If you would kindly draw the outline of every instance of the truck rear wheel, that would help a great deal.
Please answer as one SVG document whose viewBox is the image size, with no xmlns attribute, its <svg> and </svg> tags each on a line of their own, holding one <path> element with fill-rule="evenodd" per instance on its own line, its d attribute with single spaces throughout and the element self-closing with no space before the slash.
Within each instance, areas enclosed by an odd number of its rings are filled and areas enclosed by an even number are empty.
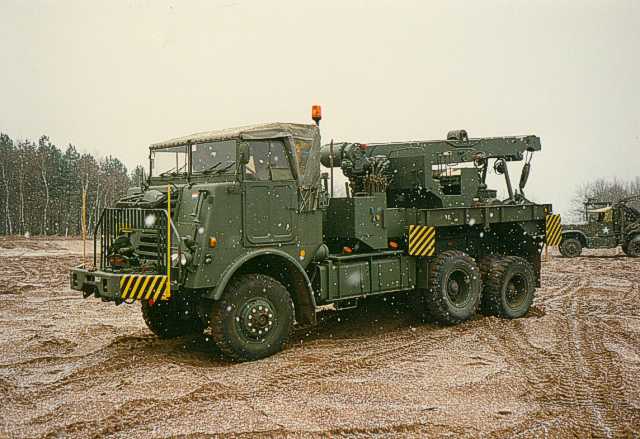
<svg viewBox="0 0 640 439">
<path fill-rule="evenodd" d="M 260 274 L 245 274 L 232 279 L 226 287 L 222 298 L 214 303 L 210 318 L 211 336 L 223 353 L 230 358 L 240 361 L 250 361 L 270 356 L 282 350 L 287 341 L 293 326 L 294 316 L 293 302 L 289 293 L 281 283 L 268 276 Z"/>
<path fill-rule="evenodd" d="M 621 247 L 626 255 L 632 257 L 636 257 L 640 256 L 640 235 L 636 235 L 630 240 L 625 244 Z"/>
<path fill-rule="evenodd" d="M 154 303 L 147 301 L 142 301 L 142 312 L 143 318 L 148 328 L 160 338 L 172 338 L 185 335 L 202 333 L 206 327 L 206 325 L 199 316 L 197 312 L 196 300 L 192 298 L 179 295 L 174 295 L 167 301 L 158 301 Z"/>
<path fill-rule="evenodd" d="M 482 300 L 482 307 L 483 313 L 511 319 L 522 317 L 527 313 L 533 301 L 535 289 L 535 277 L 533 267 L 524 258 L 513 256 L 508 256 L 493 261 L 486 275 Z"/>
<path fill-rule="evenodd" d="M 487 282 L 487 277 L 494 263 L 498 261 L 504 257 L 499 255 L 485 255 L 478 260 L 478 264 L 483 284 Z"/>
<path fill-rule="evenodd" d="M 488 276 L 491 271 L 494 264 L 504 257 L 499 255 L 486 255 L 481 257 L 478 261 L 478 265 L 479 267 L 484 290 L 488 279 Z M 484 291 L 483 292 L 480 305 L 480 311 L 485 315 L 491 315 L 491 310 L 487 309 L 485 301 Z"/>
<path fill-rule="evenodd" d="M 563 238 L 559 246 L 559 250 L 562 256 L 570 258 L 580 256 L 582 249 L 582 243 L 578 239 L 574 238 Z"/>
<path fill-rule="evenodd" d="M 479 269 L 473 259 L 462 251 L 444 251 L 431 262 L 429 288 L 424 291 L 425 307 L 432 318 L 439 322 L 446 324 L 456 324 L 469 319 L 474 315 L 479 305 L 482 285 Z"/>
</svg>

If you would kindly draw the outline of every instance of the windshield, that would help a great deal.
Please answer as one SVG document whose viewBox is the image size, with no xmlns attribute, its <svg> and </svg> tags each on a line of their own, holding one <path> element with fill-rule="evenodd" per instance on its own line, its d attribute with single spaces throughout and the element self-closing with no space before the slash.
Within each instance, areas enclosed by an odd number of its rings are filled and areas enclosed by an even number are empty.
<svg viewBox="0 0 640 439">
<path fill-rule="evenodd" d="M 235 173 L 236 145 L 236 140 L 226 140 L 192 145 L 192 173 Z M 188 173 L 188 146 L 180 146 L 154 150 L 151 155 L 153 163 L 152 176 L 172 176 Z"/>
<path fill-rule="evenodd" d="M 234 173 L 235 171 L 236 149 L 236 140 L 226 140 L 224 141 L 218 141 L 193 145 L 192 154 L 192 173 L 211 171 L 229 173 Z"/>
<path fill-rule="evenodd" d="M 176 175 L 187 172 L 187 146 L 178 146 L 180 147 L 175 147 L 158 150 L 153 151 L 151 156 L 153 164 L 152 172 L 152 176 L 161 176 Z"/>
</svg>

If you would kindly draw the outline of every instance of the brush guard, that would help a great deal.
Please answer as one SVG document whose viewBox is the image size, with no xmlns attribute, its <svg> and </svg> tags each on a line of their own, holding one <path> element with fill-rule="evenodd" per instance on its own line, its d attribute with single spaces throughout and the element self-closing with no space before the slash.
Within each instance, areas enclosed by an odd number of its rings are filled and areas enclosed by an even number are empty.
<svg viewBox="0 0 640 439">
<path fill-rule="evenodd" d="M 94 245 L 93 266 L 88 268 L 86 263 L 76 267 L 70 273 L 71 288 L 83 292 L 84 297 L 94 296 L 109 301 L 114 301 L 118 304 L 125 301 L 146 300 L 167 300 L 171 297 L 172 287 L 176 286 L 175 280 L 182 279 L 182 270 L 179 262 L 182 256 L 181 239 L 171 218 L 171 198 L 169 194 L 166 209 L 120 208 L 107 208 L 103 210 L 94 231 Z M 139 265 L 131 266 L 116 270 L 110 265 L 109 258 L 112 254 L 112 247 L 117 238 L 124 235 L 128 237 L 140 262 Z M 177 263 L 172 265 L 172 256 L 177 254 Z"/>
</svg>

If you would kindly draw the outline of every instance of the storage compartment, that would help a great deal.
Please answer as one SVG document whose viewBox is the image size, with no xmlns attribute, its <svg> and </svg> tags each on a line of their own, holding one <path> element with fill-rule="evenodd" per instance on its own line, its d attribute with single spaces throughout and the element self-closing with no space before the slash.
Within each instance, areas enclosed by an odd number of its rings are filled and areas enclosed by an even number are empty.
<svg viewBox="0 0 640 439">
<path fill-rule="evenodd" d="M 324 226 L 326 239 L 339 245 L 353 245 L 354 241 L 359 241 L 372 249 L 384 249 L 388 248 L 387 231 L 384 225 L 384 210 L 386 206 L 386 196 L 383 192 L 372 196 L 356 196 L 348 198 L 335 198 L 331 199 Z"/>
<path fill-rule="evenodd" d="M 328 260 L 317 266 L 314 278 L 314 287 L 318 304 L 349 298 L 411 289 L 415 288 L 415 258 L 408 257 L 397 252 L 386 252 L 390 254 L 376 254 L 344 256 L 333 256 Z"/>
</svg>

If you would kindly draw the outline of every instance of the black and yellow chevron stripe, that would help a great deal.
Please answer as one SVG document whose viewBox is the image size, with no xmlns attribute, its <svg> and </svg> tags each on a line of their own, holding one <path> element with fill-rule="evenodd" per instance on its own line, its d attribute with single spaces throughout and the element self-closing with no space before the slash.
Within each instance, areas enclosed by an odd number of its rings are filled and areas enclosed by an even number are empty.
<svg viewBox="0 0 640 439">
<path fill-rule="evenodd" d="M 556 246 L 560 244 L 562 237 L 562 232 L 561 219 L 559 214 L 551 214 L 546 217 L 546 239 L 545 241 L 547 246 Z"/>
<path fill-rule="evenodd" d="M 421 225 L 409 225 L 409 238 L 408 242 L 409 246 L 408 254 L 414 256 L 434 256 L 436 249 L 436 231 L 434 227 Z"/>
<path fill-rule="evenodd" d="M 147 300 L 152 299 L 153 301 L 162 300 L 168 300 L 170 296 L 170 290 L 167 281 L 168 277 L 165 275 L 134 275 L 124 275 L 120 280 L 120 290 L 122 299 L 142 300 Z"/>
</svg>

